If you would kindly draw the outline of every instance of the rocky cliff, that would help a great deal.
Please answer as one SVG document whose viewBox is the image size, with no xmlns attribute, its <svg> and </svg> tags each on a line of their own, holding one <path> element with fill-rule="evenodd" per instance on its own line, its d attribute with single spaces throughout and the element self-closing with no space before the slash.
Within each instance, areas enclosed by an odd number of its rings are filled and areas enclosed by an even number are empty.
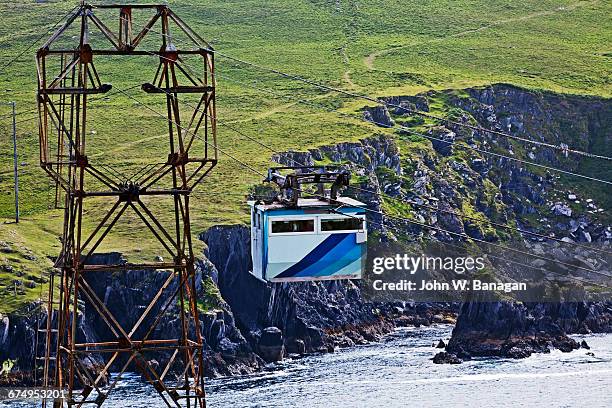
<svg viewBox="0 0 612 408">
<path fill-rule="evenodd" d="M 378 129 L 357 142 L 342 142 L 305 151 L 280 153 L 273 159 L 283 164 L 314 164 L 337 163 L 351 168 L 353 188 L 344 192 L 368 204 L 373 243 L 402 240 L 447 242 L 463 240 L 445 230 L 490 242 L 521 241 L 529 251 L 543 253 L 554 250 L 560 258 L 585 263 L 604 271 L 607 263 L 591 251 L 581 253 L 569 252 L 569 243 L 596 244 L 608 249 L 612 240 L 609 213 L 610 191 L 511 160 L 515 157 L 610 179 L 611 170 L 588 159 L 578 161 L 550 149 L 523 145 L 515 140 L 500 138 L 411 114 L 412 108 L 554 144 L 565 144 L 612 157 L 612 105 L 606 100 L 532 92 L 505 85 L 461 91 L 430 92 L 416 96 L 400 96 L 387 99 L 394 107 L 363 108 L 363 117 L 378 125 Z M 268 285 L 250 275 L 250 247 L 248 230 L 243 226 L 216 226 L 201 234 L 208 247 L 205 256 L 198 264 L 198 293 L 201 298 L 202 326 L 206 345 L 209 376 L 249 373 L 286 355 L 322 351 L 378 339 L 396 325 L 417 325 L 452 321 L 456 305 L 401 302 L 373 303 L 363 299 L 360 283 L 351 281 Z M 568 341 L 565 333 L 610 330 L 610 304 L 525 304 L 472 302 L 464 304 L 447 352 L 463 355 L 505 355 L 522 356 L 554 346 L 573 349 L 576 345 Z M 134 322 L 144 303 L 164 278 L 163 273 L 136 272 L 125 276 L 99 273 L 90 283 L 98 295 L 124 323 Z M 16 361 L 16 368 L 29 369 L 33 361 L 36 321 L 45 319 L 32 304 L 23 313 L 0 317 L 0 361 Z M 107 327 L 91 313 L 85 301 L 79 315 L 79 335 L 92 341 L 109 337 Z M 502 228 L 496 224 L 507 224 L 561 239 L 566 243 L 552 243 Z M 177 331 L 177 320 L 172 311 L 157 329 L 166 332 Z M 440 229 L 434 231 L 400 219 L 405 217 Z M 562 267 L 559 272 L 571 279 L 576 271 Z M 611 283 L 603 276 L 589 276 L 601 285 Z M 511 159 L 482 153 L 502 153 Z M 109 262 L 104 256 L 95 262 Z M 418 133 L 437 139 L 429 140 Z"/>
<path fill-rule="evenodd" d="M 257 279 L 249 273 L 251 256 L 248 227 L 244 226 L 218 226 L 210 229 L 200 236 L 208 245 L 205 256 L 196 264 L 198 301 L 206 354 L 206 374 L 211 377 L 246 374 L 259 370 L 268 362 L 277 361 L 289 355 L 295 356 L 316 352 L 332 352 L 338 347 L 346 347 L 378 340 L 397 325 L 428 325 L 432 323 L 453 323 L 457 305 L 441 304 L 380 304 L 368 303 L 362 298 L 358 282 L 349 281 L 288 284 L 268 284 Z M 88 283 L 123 327 L 130 328 L 140 317 L 144 308 L 168 276 L 165 271 L 131 271 L 127 274 L 98 272 L 87 277 Z M 0 361 L 11 362 L 12 376 L 2 378 L 3 382 L 25 385 L 33 382 L 33 366 L 37 340 L 36 327 L 44 327 L 47 317 L 39 301 L 17 313 L 0 317 Z M 79 308 L 78 327 L 79 341 L 97 342 L 114 339 L 110 329 L 86 299 Z M 150 338 L 168 338 L 179 334 L 178 305 L 172 304 Z M 172 292 L 174 282 L 164 292 L 143 323 L 142 327 L 149 326 Z M 122 263 L 121 253 L 111 253 L 92 256 L 92 264 Z M 146 357 L 163 364 L 169 356 L 162 353 Z M 102 356 L 94 355 L 90 364 L 96 366 L 102 363 Z M 38 356 L 43 355 L 44 343 L 39 339 Z M 118 359 L 112 369 L 119 369 L 123 362 Z M 143 334 L 141 329 L 135 333 L 136 338 Z"/>
<path fill-rule="evenodd" d="M 438 304 L 434 305 L 377 304 L 364 302 L 357 283 L 349 281 L 290 284 L 270 284 L 260 281 L 249 273 L 250 249 L 248 229 L 244 226 L 213 227 L 201 235 L 208 244 L 207 255 L 197 262 L 197 287 L 202 331 L 206 353 L 206 374 L 211 377 L 246 374 L 262 369 L 266 363 L 280 360 L 289 355 L 295 356 L 316 352 L 332 352 L 338 347 L 346 347 L 378 340 L 397 325 L 428 325 L 432 323 L 453 322 L 457 305 Z M 168 276 L 168 271 L 131 271 L 127 275 L 99 272 L 88 277 L 88 283 L 124 328 L 130 328 L 140 317 L 145 306 Z M 2 382 L 24 385 L 33 382 L 33 367 L 36 345 L 36 327 L 44 327 L 46 316 L 40 303 L 36 302 L 18 314 L 0 316 L 0 360 L 11 362 L 12 376 L 2 377 Z M 79 311 L 78 326 L 79 341 L 99 342 L 114 339 L 111 330 L 93 310 L 90 302 L 84 301 Z M 178 305 L 172 304 L 150 338 L 168 338 L 179 335 Z M 144 328 L 151 323 L 172 292 L 172 284 L 164 292 L 143 323 Z M 121 262 L 121 254 L 113 253 L 93 257 L 92 263 L 100 264 Z M 163 364 L 169 356 L 161 352 L 147 357 Z M 102 356 L 94 355 L 89 363 L 95 367 L 102 363 Z M 112 369 L 119 369 L 123 362 L 118 359 Z M 38 355 L 42 355 L 44 347 L 38 346 Z M 135 332 L 136 338 L 143 334 L 141 329 Z"/>
</svg>

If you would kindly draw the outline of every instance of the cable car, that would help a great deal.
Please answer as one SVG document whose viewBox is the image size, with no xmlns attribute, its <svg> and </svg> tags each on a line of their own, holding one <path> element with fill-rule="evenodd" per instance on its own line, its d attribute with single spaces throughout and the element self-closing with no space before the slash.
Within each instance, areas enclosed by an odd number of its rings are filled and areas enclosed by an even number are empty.
<svg viewBox="0 0 612 408">
<path fill-rule="evenodd" d="M 271 282 L 283 282 L 344 279 L 357 279 L 361 278 L 365 263 L 367 235 L 365 204 L 349 197 L 342 197 L 337 194 L 341 188 L 348 185 L 350 176 L 346 171 L 330 170 L 330 166 L 312 166 L 310 167 L 277 167 L 269 169 L 266 181 L 276 183 L 280 188 L 280 195 L 269 201 L 255 200 L 247 202 L 251 208 L 251 248 L 253 269 L 251 273 L 260 279 Z M 302 187 L 306 184 L 317 184 L 317 193 L 306 196 Z M 324 188 L 325 183 L 333 183 L 329 194 Z M 293 170 L 293 174 L 281 175 L 285 170 Z"/>
</svg>

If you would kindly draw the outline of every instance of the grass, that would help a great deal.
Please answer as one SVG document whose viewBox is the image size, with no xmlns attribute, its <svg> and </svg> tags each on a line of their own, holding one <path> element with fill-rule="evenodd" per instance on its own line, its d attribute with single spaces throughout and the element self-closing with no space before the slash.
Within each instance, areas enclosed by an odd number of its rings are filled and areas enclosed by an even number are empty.
<svg viewBox="0 0 612 408">
<path fill-rule="evenodd" d="M 412 94 L 432 89 L 460 88 L 502 82 L 535 89 L 609 97 L 612 93 L 610 77 L 610 27 L 601 20 L 612 11 L 609 1 L 547 0 L 529 0 L 518 2 L 473 0 L 402 1 L 380 0 L 341 1 L 303 0 L 240 1 L 176 0 L 170 6 L 220 52 L 346 89 L 377 96 Z M 218 117 L 280 152 L 289 149 L 301 150 L 335 142 L 357 140 L 375 133 L 373 126 L 261 92 L 265 88 L 290 98 L 309 100 L 350 113 L 361 111 L 364 100 L 349 99 L 244 66 L 219 56 L 215 59 L 218 76 L 217 99 Z M 18 101 L 18 135 L 22 223 L 9 223 L 13 213 L 12 156 L 8 107 L 0 107 L 0 220 L 0 239 L 35 254 L 37 261 L 23 260 L 33 274 L 43 272 L 51 265 L 47 257 L 58 254 L 62 212 L 51 209 L 53 192 L 50 182 L 38 167 L 38 130 L 34 117 L 36 78 L 33 56 L 39 43 L 6 70 L 0 66 L 0 101 Z M 127 173 L 166 155 L 165 121 L 122 94 L 91 103 L 90 119 L 90 158 Z M 191 216 L 194 234 L 213 224 L 247 222 L 248 216 L 243 197 L 263 177 L 250 172 L 222 153 L 219 165 L 193 195 Z M 3 65 L 23 50 L 78 2 L 61 0 L 42 2 L 19 0 L 0 4 L 3 20 L 0 30 L 0 59 Z M 146 56 L 127 59 L 95 60 L 103 80 L 123 89 L 152 79 L 156 62 Z M 164 253 L 152 239 L 137 239 L 145 228 L 131 213 L 100 249 L 125 252 L 131 260 Z M 219 125 L 219 148 L 262 172 L 271 164 L 270 151 Z M 86 229 L 90 229 L 101 216 L 106 205 L 95 201 L 86 208 Z M 408 156 L 425 148 L 420 138 L 409 136 L 402 144 L 402 153 Z M 150 203 L 165 225 L 172 225 L 168 203 Z M 163 113 L 161 100 L 134 90 L 133 95 Z M 427 120 L 409 124 L 419 131 L 433 124 Z M 13 308 L 6 297 L 1 297 L 0 311 Z M 91 41 L 100 41 L 100 35 L 93 33 Z M 60 41 L 70 42 L 70 35 Z"/>
</svg>

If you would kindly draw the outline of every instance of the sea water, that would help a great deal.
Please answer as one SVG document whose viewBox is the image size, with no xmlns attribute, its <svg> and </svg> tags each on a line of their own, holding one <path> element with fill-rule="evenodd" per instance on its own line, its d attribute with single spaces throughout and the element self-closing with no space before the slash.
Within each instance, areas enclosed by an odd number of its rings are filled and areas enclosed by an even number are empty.
<svg viewBox="0 0 612 408">
<path fill-rule="evenodd" d="M 567 354 L 554 349 L 549 354 L 537 354 L 525 359 L 476 359 L 457 365 L 436 365 L 430 360 L 439 350 L 434 347 L 439 339 L 449 339 L 452 327 L 447 325 L 422 328 L 401 328 L 387 336 L 382 342 L 340 350 L 334 353 L 311 356 L 269 365 L 264 372 L 252 375 L 210 380 L 206 384 L 208 408 L 245 407 L 309 407 L 315 408 L 350 407 L 394 408 L 399 407 L 572 407 L 607 408 L 612 407 L 612 334 L 602 334 L 574 336 L 577 341 L 585 339 L 592 350 L 580 349 Z M 157 408 L 165 406 L 147 384 L 142 383 L 138 375 L 128 374 L 122 379 L 105 404 L 111 407 Z M 14 404 L 6 406 L 31 407 L 35 404 Z"/>
</svg>

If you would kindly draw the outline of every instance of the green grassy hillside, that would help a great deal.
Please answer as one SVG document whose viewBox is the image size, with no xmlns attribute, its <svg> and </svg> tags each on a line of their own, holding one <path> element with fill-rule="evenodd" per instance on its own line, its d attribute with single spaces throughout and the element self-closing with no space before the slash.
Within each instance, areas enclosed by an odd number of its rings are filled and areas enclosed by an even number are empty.
<svg viewBox="0 0 612 408">
<path fill-rule="evenodd" d="M 612 3 L 604 1 L 546 0 L 503 1 L 469 0 L 398 1 L 388 0 L 297 0 L 191 1 L 179 0 L 169 2 L 173 9 L 220 52 L 368 95 L 406 95 L 429 89 L 457 88 L 500 82 L 566 93 L 611 96 L 611 29 L 605 17 L 612 13 Z M 26 260 L 19 267 L 32 274 L 49 266 L 48 256 L 58 253 L 62 211 L 49 209 L 52 203 L 51 184 L 38 167 L 38 143 L 35 107 L 36 78 L 34 56 L 38 43 L 7 69 L 1 68 L 47 30 L 78 2 L 19 0 L 0 4 L 3 20 L 0 30 L 0 101 L 16 100 L 20 113 L 18 127 L 23 222 L 18 226 L 10 223 L 13 203 L 9 108 L 0 106 L 0 217 L 7 221 L 0 225 L 0 241 L 6 241 L 19 254 L 35 253 L 36 260 Z M 277 150 L 302 149 L 332 142 L 362 138 L 376 131 L 363 121 L 347 119 L 262 92 L 265 87 L 286 96 L 355 111 L 365 104 L 242 66 L 220 56 L 216 60 L 218 117 Z M 165 154 L 165 121 L 121 94 L 91 104 L 91 158 L 124 171 L 155 161 L 156 155 Z M 240 165 L 222 154 L 220 164 L 196 194 L 191 207 L 194 234 L 213 224 L 243 222 L 247 216 L 242 197 L 261 177 L 243 169 Z M 142 57 L 96 62 L 103 80 L 123 89 L 152 79 L 157 61 Z M 270 165 L 270 151 L 219 125 L 219 148 L 263 171 Z M 127 249 L 133 241 L 133 234 L 143 227 L 130 214 L 103 250 L 113 249 L 149 257 L 157 251 L 148 240 L 141 240 L 135 248 Z M 164 112 L 158 100 L 135 90 L 130 93 Z M 92 220 L 102 212 L 100 204 L 86 209 Z M 2 252 L 0 264 L 18 262 Z M 167 212 L 160 217 L 169 221 Z"/>
</svg>

